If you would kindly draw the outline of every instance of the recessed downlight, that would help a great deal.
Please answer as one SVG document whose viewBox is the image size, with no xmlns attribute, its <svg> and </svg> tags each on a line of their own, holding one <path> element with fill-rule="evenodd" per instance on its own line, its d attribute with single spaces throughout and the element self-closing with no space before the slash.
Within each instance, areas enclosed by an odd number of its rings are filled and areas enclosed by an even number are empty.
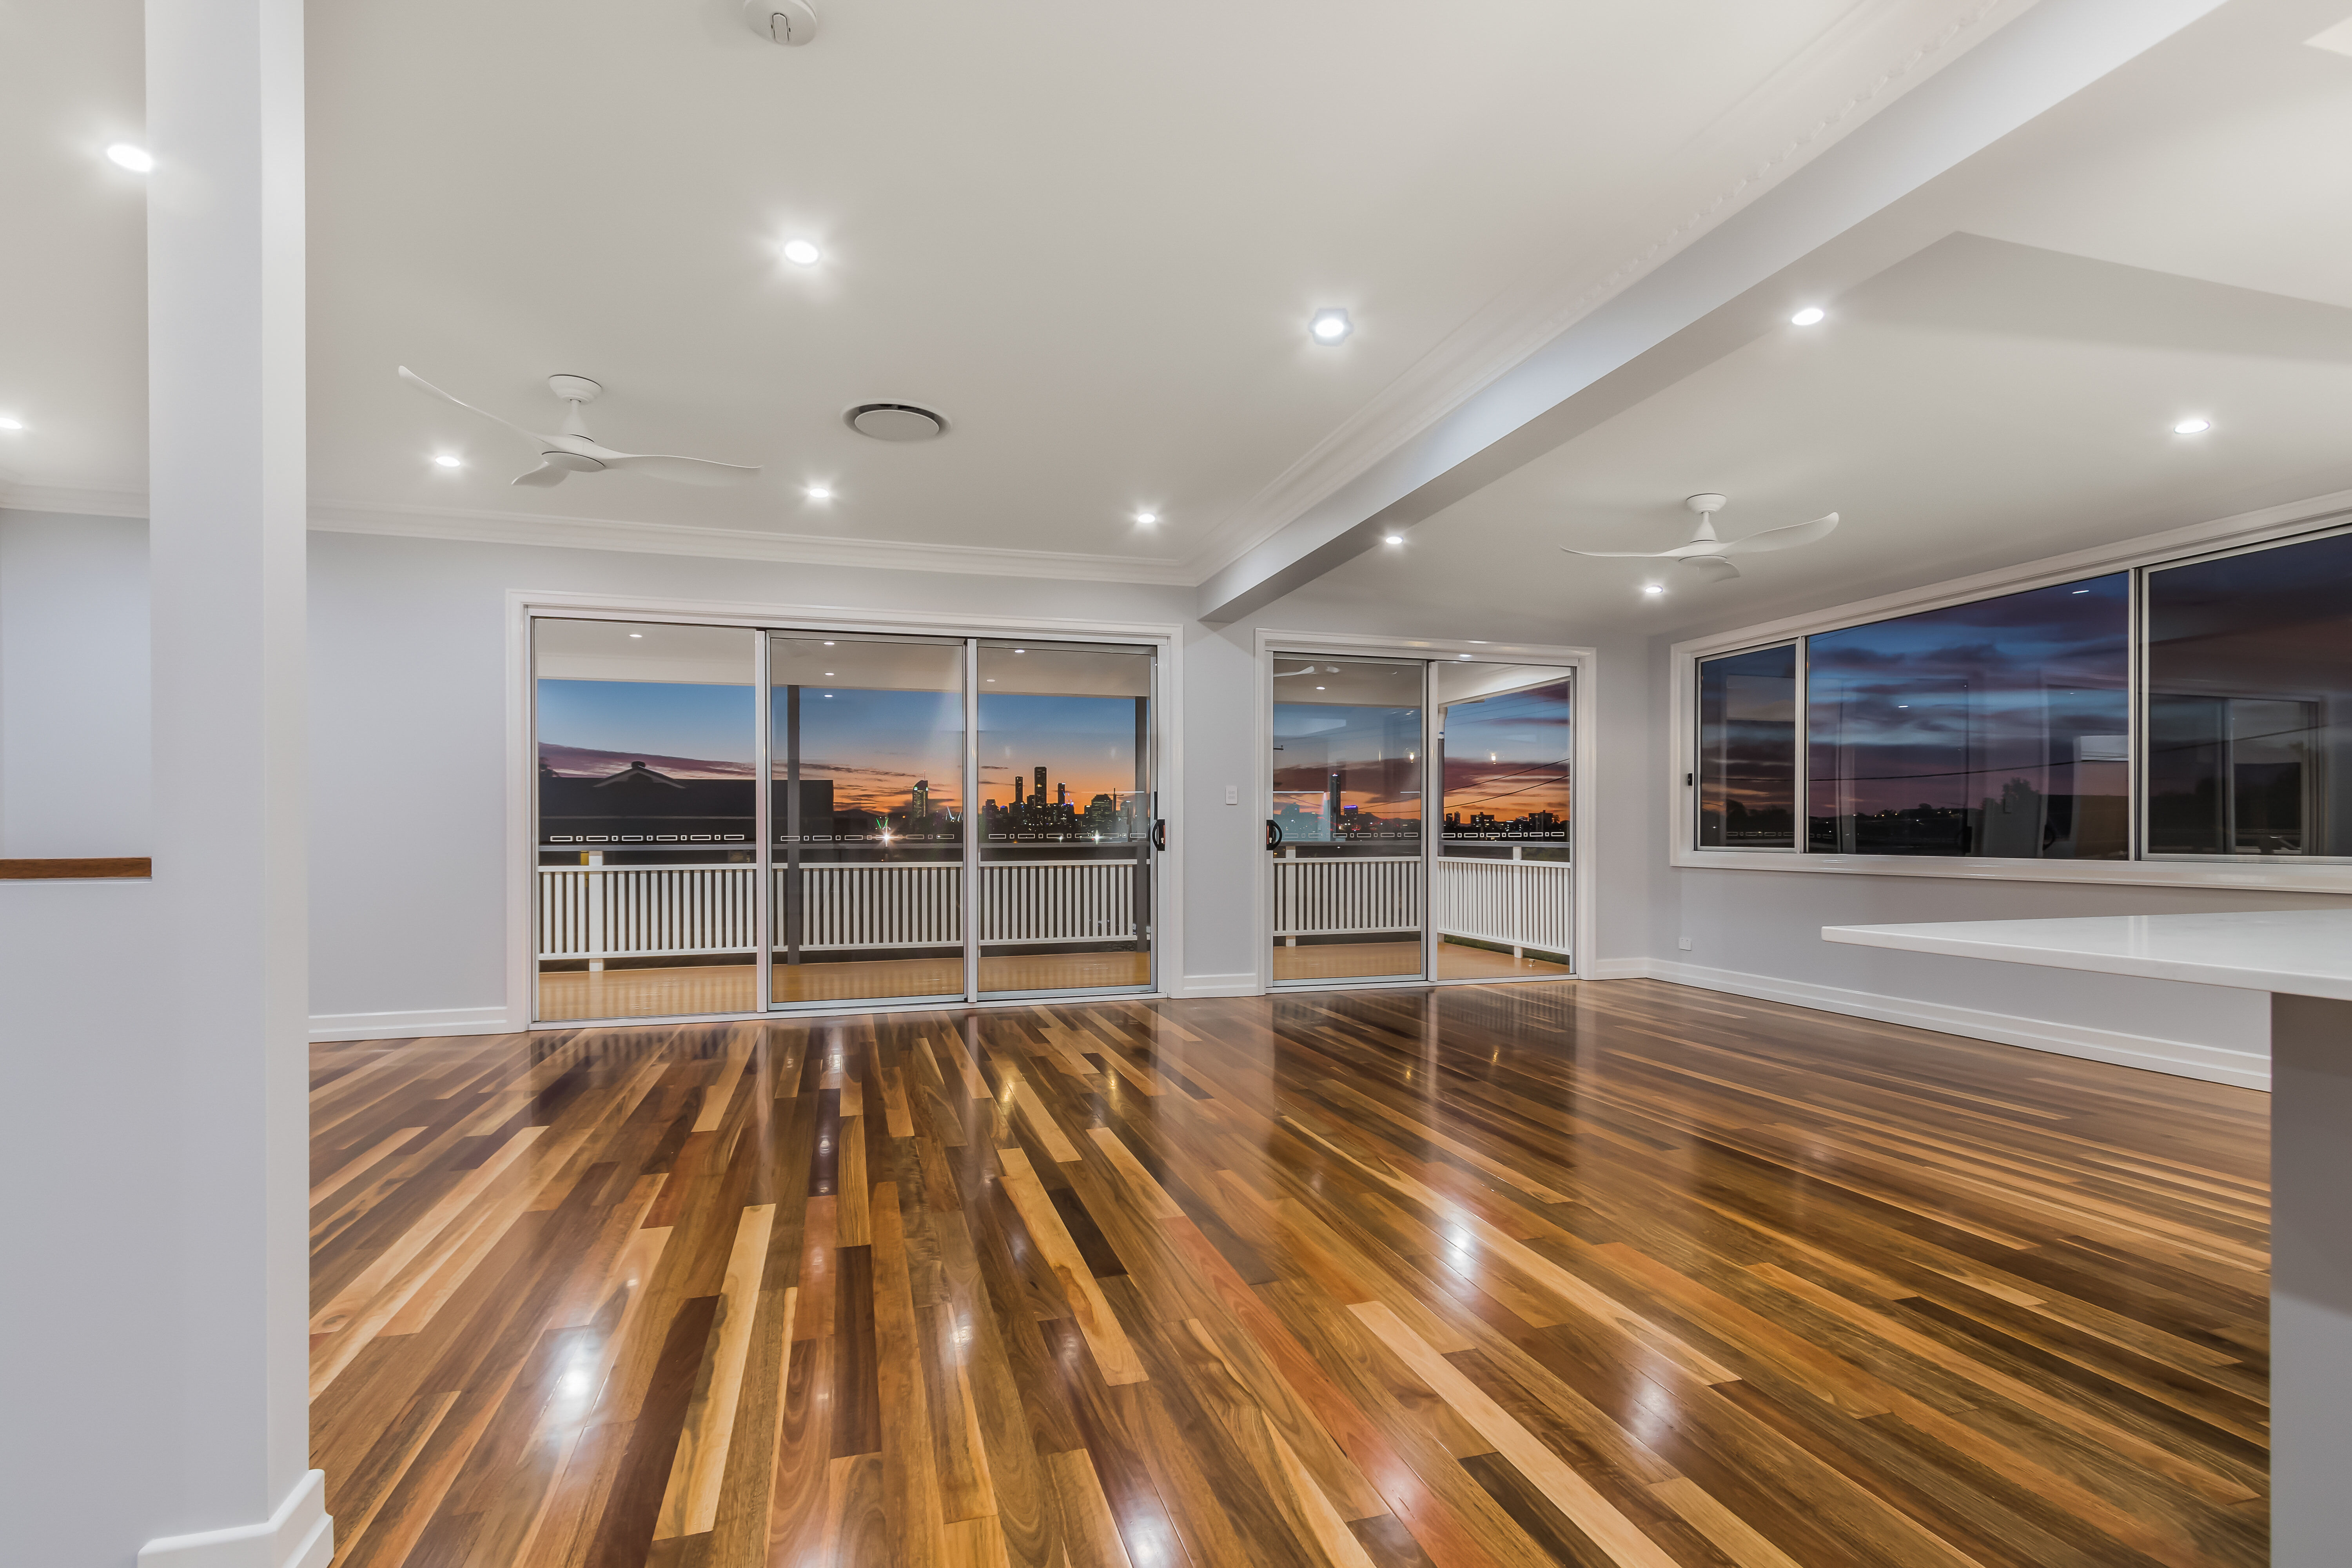
<svg viewBox="0 0 2352 1568">
<path fill-rule="evenodd" d="M 804 493 L 808 500 L 823 501 L 834 499 L 834 492 L 828 486 L 822 484 L 810 484 L 804 488 Z"/>
<path fill-rule="evenodd" d="M 444 469 L 455 469 L 463 466 L 463 460 L 457 455 L 446 453 L 434 455 L 432 461 L 435 466 Z"/>
<path fill-rule="evenodd" d="M 1802 327 L 1817 324 L 1825 320 L 1826 311 L 1818 306 L 1807 306 L 1794 312 L 1790 319 L 1790 324 Z"/>
<path fill-rule="evenodd" d="M 945 416 L 922 406 L 898 403 L 879 402 L 857 405 L 845 412 L 845 422 L 856 432 L 878 440 L 904 443 L 933 439 L 946 433 L 949 426 Z"/>
<path fill-rule="evenodd" d="M 1133 514 L 1134 521 L 1139 525 L 1148 526 L 1155 525 L 1160 521 L 1159 514 L 1150 510 L 1139 510 Z"/>
<path fill-rule="evenodd" d="M 106 156 L 119 166 L 138 173 L 152 172 L 154 166 L 154 159 L 145 149 L 127 142 L 110 144 L 106 150 Z"/>
<path fill-rule="evenodd" d="M 1384 536 L 1384 542 L 1390 545 L 1401 545 L 1404 541 L 1404 536 L 1400 533 L 1391 533 Z"/>
<path fill-rule="evenodd" d="M 1662 595 L 1665 591 L 1663 584 L 1654 583 L 1643 584 L 1641 591 L 1645 595 Z"/>
<path fill-rule="evenodd" d="M 644 634 L 637 633 L 631 633 L 627 636 L 632 639 L 642 640 Z"/>
<path fill-rule="evenodd" d="M 0 416 L 0 430 L 14 431 L 20 431 L 26 428 L 22 421 L 13 416 Z"/>
<path fill-rule="evenodd" d="M 2192 435 L 2203 433 L 2210 428 L 2210 422 L 2203 417 L 2190 416 L 2177 422 L 2172 427 L 2172 432 L 2177 435 Z"/>
<path fill-rule="evenodd" d="M 822 259 L 823 253 L 820 247 L 813 242 L 804 238 L 795 238 L 786 241 L 782 247 L 782 253 L 785 260 L 800 267 L 813 267 Z"/>
<path fill-rule="evenodd" d="M 1309 332 L 1314 341 L 1324 345 L 1334 345 L 1345 340 L 1352 332 L 1352 323 L 1346 310 L 1339 308 L 1325 308 L 1316 311 L 1310 321 Z"/>
</svg>

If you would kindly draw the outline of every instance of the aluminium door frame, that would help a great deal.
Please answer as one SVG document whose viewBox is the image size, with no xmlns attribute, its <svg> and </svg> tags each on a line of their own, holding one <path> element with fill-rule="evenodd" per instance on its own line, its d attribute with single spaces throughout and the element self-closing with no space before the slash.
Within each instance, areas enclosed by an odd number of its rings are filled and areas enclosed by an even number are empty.
<svg viewBox="0 0 2352 1568">
<path fill-rule="evenodd" d="M 1597 649 L 1591 647 L 1259 628 L 1255 632 L 1254 730 L 1255 778 L 1247 795 L 1261 820 L 1272 816 L 1272 662 L 1276 653 L 1442 662 L 1486 662 L 1557 667 L 1571 672 L 1572 768 L 1570 842 L 1572 892 L 1570 978 L 1597 978 L 1589 950 L 1596 931 L 1598 882 L 1593 853 L 1596 743 Z M 1255 849 L 1251 887 L 1255 994 L 1272 994 L 1271 856 Z M 1525 984 L 1480 980 L 1433 980 L 1433 918 L 1423 921 L 1424 971 L 1422 979 L 1381 977 L 1280 987 L 1280 994 L 1325 990 L 1420 988 L 1470 984 Z M 1424 911 L 1434 909 L 1433 861 L 1440 835 L 1431 835 L 1424 778 Z M 1424 671 L 1423 767 L 1429 764 L 1434 677 Z"/>
<path fill-rule="evenodd" d="M 1171 851 L 1153 858 L 1151 991 L 1070 993 L 1128 1001 L 1181 994 L 1183 893 L 1182 680 L 1181 624 L 712 600 L 509 588 L 506 593 L 504 917 L 505 945 L 503 1016 L 481 1032 L 758 1020 L 812 1016 L 801 1008 L 639 1018 L 541 1022 L 537 1016 L 536 693 L 531 651 L 531 623 L 542 617 L 738 627 L 762 633 L 802 631 L 966 638 L 1021 637 L 1038 641 L 1150 645 L 1153 653 L 1155 709 L 1151 729 L 1156 808 L 1168 826 Z M 1029 997 L 992 997 L 985 1001 L 863 1002 L 833 1007 L 840 1015 L 1027 1005 Z"/>
</svg>

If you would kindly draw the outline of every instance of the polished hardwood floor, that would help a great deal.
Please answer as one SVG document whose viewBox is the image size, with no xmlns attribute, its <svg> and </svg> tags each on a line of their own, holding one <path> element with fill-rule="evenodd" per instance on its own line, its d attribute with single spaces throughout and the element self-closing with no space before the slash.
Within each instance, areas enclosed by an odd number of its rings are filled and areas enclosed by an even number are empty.
<svg viewBox="0 0 2352 1568">
<path fill-rule="evenodd" d="M 1469 1568 L 2060 1568 L 2265 1562 L 2265 1107 L 2263 1095 L 1642 981 L 1059 1006 L 322 1045 L 314 1058 L 314 1461 L 326 1471 L 341 1563 L 372 1568 L 741 1568 L 745 1565 Z"/>
</svg>

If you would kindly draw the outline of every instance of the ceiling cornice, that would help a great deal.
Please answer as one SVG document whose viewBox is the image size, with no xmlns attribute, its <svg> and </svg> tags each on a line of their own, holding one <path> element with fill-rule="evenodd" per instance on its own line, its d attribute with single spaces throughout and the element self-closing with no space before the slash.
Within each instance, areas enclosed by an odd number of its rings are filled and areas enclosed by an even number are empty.
<svg viewBox="0 0 2352 1568">
<path fill-rule="evenodd" d="M 148 499 L 143 491 L 24 485 L 0 486 L 0 510 L 143 519 L 148 515 Z"/>
<path fill-rule="evenodd" d="M 1111 582 L 1196 587 L 1200 579 L 1181 563 L 1164 557 L 1138 558 L 772 533 L 616 519 L 579 519 L 483 510 L 314 502 L 308 516 L 312 531 L 369 534 L 532 546 L 1060 580 Z M 58 487 L 14 486 L 0 489 L 0 510 L 144 519 L 149 513 L 144 492 Z"/>
<path fill-rule="evenodd" d="M 1751 203 L 1916 82 L 2034 4 L 2036 0 L 1916 0 L 1887 12 L 1862 6 L 1724 118 L 1750 115 L 1792 72 L 1831 52 L 1853 57 L 1854 88 L 1838 107 L 1595 282 L 1587 266 L 1531 276 L 1496 298 L 1211 531 L 1205 545 L 1185 563 L 1193 581 L 1202 581 L 1249 552 L 1446 416 L 1611 299 Z"/>
<path fill-rule="evenodd" d="M 686 556 L 1035 578 L 1194 586 L 1199 580 L 1180 563 L 1165 558 L 1138 558 L 788 534 L 615 519 L 585 519 L 450 509 L 369 505 L 313 500 L 309 521 L 313 531 L 373 534 L 544 547 L 588 549 Z"/>
</svg>

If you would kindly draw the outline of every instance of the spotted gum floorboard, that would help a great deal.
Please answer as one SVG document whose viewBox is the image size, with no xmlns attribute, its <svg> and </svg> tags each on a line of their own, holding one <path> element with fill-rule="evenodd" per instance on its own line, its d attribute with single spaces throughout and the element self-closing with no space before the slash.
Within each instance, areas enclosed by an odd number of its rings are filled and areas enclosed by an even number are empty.
<svg viewBox="0 0 2352 1568">
<path fill-rule="evenodd" d="M 593 1028 L 313 1048 L 313 1445 L 349 1568 L 2255 1568 L 2267 1560 L 2267 1104 L 2255 1093 L 1644 981 Z"/>
</svg>

